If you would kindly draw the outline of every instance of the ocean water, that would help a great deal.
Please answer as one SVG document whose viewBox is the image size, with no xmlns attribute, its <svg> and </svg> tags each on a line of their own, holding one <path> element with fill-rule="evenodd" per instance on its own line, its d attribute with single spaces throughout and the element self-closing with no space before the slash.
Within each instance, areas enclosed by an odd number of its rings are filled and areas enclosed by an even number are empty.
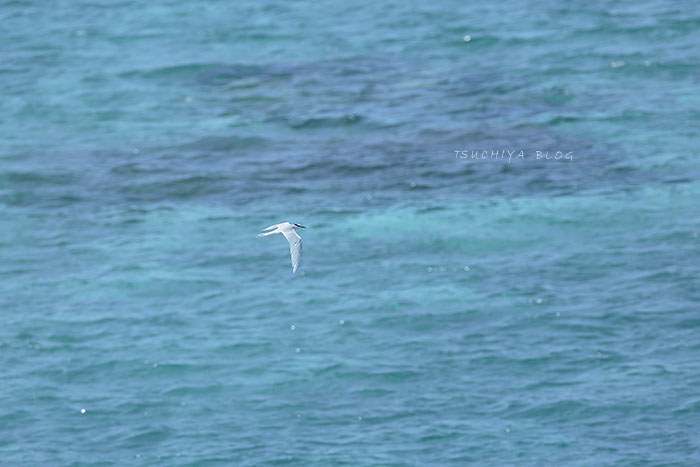
<svg viewBox="0 0 700 467">
<path fill-rule="evenodd" d="M 700 6 L 691 1 L 493 2 L 290 2 L 62 1 L 0 1 L 0 357 L 0 464 L 9 466 L 212 465 L 366 466 L 559 465 L 700 465 L 700 170 L 697 162 L 700 131 Z M 259 229 L 284 220 L 306 225 L 301 269 L 292 276 L 287 244 L 282 237 L 256 238 Z"/>
</svg>

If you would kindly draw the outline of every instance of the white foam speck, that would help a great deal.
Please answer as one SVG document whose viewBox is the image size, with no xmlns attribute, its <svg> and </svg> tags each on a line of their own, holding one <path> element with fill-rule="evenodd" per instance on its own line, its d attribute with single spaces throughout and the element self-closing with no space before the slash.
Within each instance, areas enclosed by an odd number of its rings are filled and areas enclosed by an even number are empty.
<svg viewBox="0 0 700 467">
<path fill-rule="evenodd" d="M 610 63 L 611 68 L 617 68 L 625 66 L 626 62 L 621 60 L 619 61 L 614 61 Z"/>
</svg>

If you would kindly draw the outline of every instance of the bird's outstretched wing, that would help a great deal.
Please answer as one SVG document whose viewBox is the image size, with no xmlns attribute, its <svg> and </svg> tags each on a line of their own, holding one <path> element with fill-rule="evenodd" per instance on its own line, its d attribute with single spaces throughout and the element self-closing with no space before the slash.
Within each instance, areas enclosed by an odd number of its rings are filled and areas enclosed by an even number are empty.
<svg viewBox="0 0 700 467">
<path fill-rule="evenodd" d="M 300 263 L 301 254 L 302 250 L 302 238 L 292 229 L 282 231 L 282 233 L 288 241 L 290 245 L 290 250 L 293 273 L 295 273 Z"/>
</svg>

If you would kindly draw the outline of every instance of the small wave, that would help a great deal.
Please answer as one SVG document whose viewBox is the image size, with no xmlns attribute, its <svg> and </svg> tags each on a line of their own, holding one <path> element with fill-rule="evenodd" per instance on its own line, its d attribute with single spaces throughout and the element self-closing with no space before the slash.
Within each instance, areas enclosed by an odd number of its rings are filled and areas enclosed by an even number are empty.
<svg viewBox="0 0 700 467">
<path fill-rule="evenodd" d="M 152 80 L 169 80 L 190 81 L 201 85 L 214 86 L 229 85 L 238 81 L 243 80 L 249 86 L 258 80 L 262 82 L 271 78 L 283 78 L 291 76 L 291 72 L 279 67 L 266 67 L 257 65 L 210 63 L 203 63 L 199 64 L 184 64 L 157 68 L 146 70 L 136 70 L 123 73 L 119 76 L 126 78 L 134 78 Z"/>
<path fill-rule="evenodd" d="M 177 146 L 176 149 L 190 151 L 211 151 L 220 152 L 255 147 L 260 147 L 266 145 L 268 140 L 262 137 L 248 136 L 213 136 L 203 138 Z"/>
<path fill-rule="evenodd" d="M 292 119 L 288 120 L 289 127 L 299 130 L 308 129 L 336 128 L 341 127 L 345 127 L 359 124 L 365 120 L 364 117 L 353 114 L 347 114 L 341 117 L 317 117 L 300 120 L 296 120 Z"/>
<path fill-rule="evenodd" d="M 14 183 L 19 184 L 55 185 L 67 185 L 79 182 L 79 179 L 75 174 L 62 172 L 48 174 L 35 172 L 6 172 L 4 173 L 0 173 L 0 183 L 5 183 L 10 184 Z"/>
<path fill-rule="evenodd" d="M 184 199 L 225 192 L 231 189 L 231 178 L 223 175 L 194 175 L 171 180 L 164 180 L 156 182 L 139 184 L 135 184 L 131 182 L 127 185 L 122 186 L 121 191 L 126 194 L 136 196 L 141 196 L 147 199 Z"/>
</svg>

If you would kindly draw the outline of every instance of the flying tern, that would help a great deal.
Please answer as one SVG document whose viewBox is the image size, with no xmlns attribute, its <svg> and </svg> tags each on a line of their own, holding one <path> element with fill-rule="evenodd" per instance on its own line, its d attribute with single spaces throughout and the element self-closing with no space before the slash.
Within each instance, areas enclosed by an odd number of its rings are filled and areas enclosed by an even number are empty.
<svg viewBox="0 0 700 467">
<path fill-rule="evenodd" d="M 296 232 L 297 229 L 307 227 L 294 223 L 285 222 L 276 224 L 263 229 L 263 233 L 256 235 L 260 237 L 268 236 L 274 234 L 282 234 L 287 240 L 289 242 L 293 274 L 295 274 L 298 268 L 300 261 L 302 249 L 302 239 Z"/>
</svg>

